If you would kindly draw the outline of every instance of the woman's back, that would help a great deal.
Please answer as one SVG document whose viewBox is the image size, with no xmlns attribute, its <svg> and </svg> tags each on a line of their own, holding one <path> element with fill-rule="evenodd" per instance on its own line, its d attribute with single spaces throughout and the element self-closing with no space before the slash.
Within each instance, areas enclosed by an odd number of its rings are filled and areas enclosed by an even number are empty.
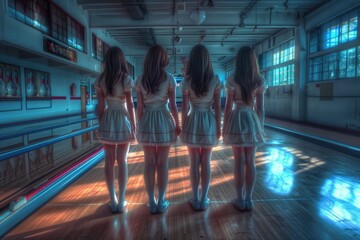
<svg viewBox="0 0 360 240">
<path fill-rule="evenodd" d="M 174 77 L 168 73 L 166 73 L 166 80 L 161 83 L 158 90 L 156 94 L 148 93 L 142 84 L 142 75 L 138 77 L 135 84 L 136 88 L 142 92 L 144 103 L 146 105 L 160 105 L 168 103 L 169 96 L 168 91 L 169 93 L 169 89 L 175 89 L 176 85 L 176 83 Z"/>
<path fill-rule="evenodd" d="M 184 79 L 182 83 L 182 91 L 184 91 L 188 93 L 190 102 L 193 106 L 204 107 L 210 107 L 214 101 L 214 94 L 216 91 L 220 92 L 222 86 L 218 76 L 214 76 L 210 81 L 208 88 L 208 91 L 204 94 L 200 96 L 197 96 L 195 92 L 192 88 L 191 86 L 191 82 Z"/>
<path fill-rule="evenodd" d="M 263 84 L 260 85 L 251 92 L 251 97 L 250 102 L 246 104 L 246 103 L 243 99 L 242 95 L 241 86 L 235 82 L 234 77 L 232 76 L 230 76 L 227 81 L 226 85 L 226 89 L 229 91 L 233 91 L 234 93 L 234 95 L 233 100 L 235 104 L 240 105 L 244 105 L 248 106 L 252 108 L 254 107 L 255 99 L 256 101 L 256 96 L 263 93 L 265 89 Z"/>
<path fill-rule="evenodd" d="M 125 103 L 125 92 L 131 91 L 132 86 L 133 88 L 133 82 L 132 80 L 129 76 L 124 79 L 124 87 L 122 86 L 120 78 L 112 88 L 112 94 L 108 93 L 107 87 L 104 79 L 102 78 L 103 79 L 98 78 L 95 83 L 94 86 L 97 90 L 102 92 L 104 96 L 107 103 L 115 101 L 117 102 L 120 101 L 121 103 Z"/>
</svg>

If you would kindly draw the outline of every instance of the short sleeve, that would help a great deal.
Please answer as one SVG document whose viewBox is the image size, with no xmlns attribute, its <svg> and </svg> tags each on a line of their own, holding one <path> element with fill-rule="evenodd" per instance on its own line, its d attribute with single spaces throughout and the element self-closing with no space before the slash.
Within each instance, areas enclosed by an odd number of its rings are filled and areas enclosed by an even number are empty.
<svg viewBox="0 0 360 240">
<path fill-rule="evenodd" d="M 215 93 L 220 93 L 223 87 L 223 85 L 218 76 L 216 74 L 216 78 L 215 76 L 216 80 L 215 92 L 214 90 Z"/>
<path fill-rule="evenodd" d="M 233 77 L 229 77 L 226 82 L 226 85 L 225 86 L 227 91 L 229 92 L 233 92 L 235 89 L 235 87 Z"/>
<path fill-rule="evenodd" d="M 172 77 L 174 76 L 169 74 L 168 77 L 170 78 L 169 81 L 169 90 L 175 90 L 176 88 L 176 81 L 174 77 Z"/>
<path fill-rule="evenodd" d="M 124 84 L 124 92 L 126 92 L 131 91 L 131 90 L 134 86 L 134 84 L 132 78 L 129 76 L 125 79 Z"/>
</svg>

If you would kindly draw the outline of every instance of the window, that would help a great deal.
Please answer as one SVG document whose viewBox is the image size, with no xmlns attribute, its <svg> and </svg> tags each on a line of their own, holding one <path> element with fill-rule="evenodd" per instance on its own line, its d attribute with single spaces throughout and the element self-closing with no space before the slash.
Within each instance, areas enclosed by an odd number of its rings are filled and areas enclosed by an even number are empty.
<svg viewBox="0 0 360 240">
<path fill-rule="evenodd" d="M 60 8 L 53 3 L 51 6 L 51 10 L 52 16 L 51 14 L 52 28 L 51 35 L 56 39 L 72 47 L 81 51 L 85 52 L 85 30 L 83 26 Z"/>
<path fill-rule="evenodd" d="M 261 69 L 271 68 L 261 72 L 266 79 L 270 86 L 275 86 L 293 84 L 294 82 L 294 66 L 293 62 L 295 58 L 295 40 L 293 39 L 285 43 L 284 43 L 277 47 L 260 55 L 260 65 Z"/>
<path fill-rule="evenodd" d="M 92 57 L 101 61 L 103 60 L 106 53 L 110 47 L 110 46 L 99 38 L 94 34 L 92 34 Z"/>
<path fill-rule="evenodd" d="M 21 0 L 9 0 L 8 2 L 9 16 L 14 18 L 18 20 L 43 32 L 48 33 L 49 29 L 49 4 L 48 0 L 29 0 L 25 1 Z"/>
<path fill-rule="evenodd" d="M 280 63 L 283 63 L 294 59 L 295 57 L 295 47 L 294 40 L 292 40 L 288 42 L 282 45 L 281 44 L 280 50 L 281 48 L 280 55 Z"/>
<path fill-rule="evenodd" d="M 85 41 L 84 33 L 85 31 L 83 26 L 75 20 L 72 18 L 68 16 L 67 19 L 67 25 L 68 33 L 67 44 L 81 51 L 84 51 L 84 45 L 85 47 L 84 39 Z"/>
<path fill-rule="evenodd" d="M 273 57 L 273 64 L 271 65 L 275 65 L 279 64 L 280 60 L 280 55 L 279 48 L 277 48 L 274 50 Z"/>
<path fill-rule="evenodd" d="M 354 40 L 357 38 L 357 34 L 358 18 L 356 15 L 356 11 L 350 14 L 344 15 L 342 18 L 341 27 L 341 31 L 340 42 L 342 42 L 342 43 Z"/>
<path fill-rule="evenodd" d="M 338 45 L 339 33 L 339 26 L 336 20 L 332 22 L 327 24 L 325 28 L 324 41 L 324 45 L 323 47 L 324 49 L 333 47 L 337 45 Z"/>
<path fill-rule="evenodd" d="M 62 42 L 67 43 L 67 22 L 66 17 L 67 17 L 66 13 L 56 6 L 52 4 L 51 9 L 51 14 L 52 12 L 51 18 L 52 22 L 51 29 L 52 29 L 51 34 L 54 38 Z"/>
<path fill-rule="evenodd" d="M 311 31 L 310 36 L 309 51 L 310 55 L 309 76 L 309 81 L 333 80 L 336 79 L 351 78 L 360 76 L 360 50 L 359 41 L 353 41 L 357 39 L 359 29 L 358 20 L 359 9 L 355 9 L 338 17 Z M 318 39 L 322 39 L 321 48 L 318 47 Z M 316 52 L 316 57 L 312 54 Z"/>
<path fill-rule="evenodd" d="M 14 18 L 43 32 L 47 33 L 56 39 L 64 43 L 81 51 L 85 52 L 85 31 L 84 27 L 60 8 L 58 7 L 49 0 L 8 0 L 8 10 L 9 16 Z"/>
<path fill-rule="evenodd" d="M 355 75 L 355 53 L 355 48 L 353 48 L 351 49 L 345 50 L 340 52 L 339 71 L 339 78 L 354 77 Z"/>
<path fill-rule="evenodd" d="M 324 80 L 335 79 L 337 75 L 337 64 L 338 66 L 337 57 L 337 53 L 334 53 L 326 55 L 323 58 L 323 72 L 322 79 Z"/>
<path fill-rule="evenodd" d="M 317 30 L 313 30 L 310 34 L 310 45 L 309 49 L 310 48 L 309 52 L 311 53 L 315 53 L 315 52 L 319 51 L 319 29 L 315 29 Z"/>
<path fill-rule="evenodd" d="M 317 81 L 322 80 L 321 76 L 322 70 L 322 57 L 318 57 L 310 60 L 310 81 Z"/>
</svg>

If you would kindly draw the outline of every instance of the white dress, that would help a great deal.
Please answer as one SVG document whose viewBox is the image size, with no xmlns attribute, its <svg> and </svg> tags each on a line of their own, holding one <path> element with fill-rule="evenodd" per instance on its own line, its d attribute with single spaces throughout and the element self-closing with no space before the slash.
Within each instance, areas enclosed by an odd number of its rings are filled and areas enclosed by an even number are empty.
<svg viewBox="0 0 360 240">
<path fill-rule="evenodd" d="M 166 76 L 166 80 L 162 82 L 157 93 L 155 94 L 150 93 L 148 94 L 142 85 L 141 80 L 143 76 L 139 76 L 135 84 L 137 91 L 141 91 L 143 96 L 144 106 L 144 110 L 142 115 L 138 122 L 137 129 L 136 137 L 138 142 L 142 145 L 149 146 L 168 146 L 176 142 L 177 137 L 175 129 L 175 123 L 173 118 L 168 108 L 169 96 L 168 94 L 169 90 L 175 91 L 176 85 L 175 78 L 174 80 L 173 76 L 167 73 Z"/>
<path fill-rule="evenodd" d="M 94 85 L 96 90 L 102 92 L 105 98 L 105 101 L 107 105 L 98 129 L 99 136 L 99 141 L 106 144 L 122 144 L 134 141 L 135 140 L 130 121 L 130 116 L 126 107 L 126 103 L 125 92 L 131 91 L 133 86 L 133 82 L 131 78 L 127 77 L 124 82 L 124 86 L 123 88 L 119 80 L 113 90 L 113 96 L 107 93 L 106 85 L 104 80 L 97 79 Z"/>
<path fill-rule="evenodd" d="M 240 85 L 236 84 L 233 77 L 230 77 L 226 84 L 227 91 L 234 91 L 234 105 L 230 113 L 226 124 L 224 130 L 223 143 L 226 145 L 242 147 L 252 147 L 260 145 L 265 143 L 265 135 L 264 131 L 257 114 L 254 110 L 254 106 L 256 95 L 259 93 L 263 94 L 265 90 L 264 86 L 261 86 L 255 89 L 252 94 L 252 102 L 247 105 L 242 101 Z"/>
<path fill-rule="evenodd" d="M 187 94 L 189 96 L 190 108 L 186 120 L 183 124 L 181 135 L 181 139 L 184 144 L 190 147 L 212 147 L 218 145 L 218 140 L 216 132 L 216 121 L 214 112 L 212 110 L 212 105 L 214 101 L 214 93 L 220 93 L 222 86 L 220 81 L 217 76 L 210 81 L 208 91 L 205 95 L 198 97 L 194 91 L 191 87 L 191 83 L 184 78 L 182 85 L 182 90 L 183 94 Z"/>
</svg>

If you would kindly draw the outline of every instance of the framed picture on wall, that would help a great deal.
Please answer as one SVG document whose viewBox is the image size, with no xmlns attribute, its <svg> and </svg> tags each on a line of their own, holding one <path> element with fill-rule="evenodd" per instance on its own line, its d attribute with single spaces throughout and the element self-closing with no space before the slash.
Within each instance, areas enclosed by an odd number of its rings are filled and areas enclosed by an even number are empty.
<svg viewBox="0 0 360 240">
<path fill-rule="evenodd" d="M 34 98 L 34 97 L 38 98 L 51 97 L 51 89 L 50 74 L 46 72 L 39 71 L 31 69 L 25 68 L 26 92 L 26 97 L 29 98 Z"/>
<path fill-rule="evenodd" d="M 8 64 L 0 62 L 0 97 L 3 98 L 8 98 L 21 99 L 21 95 L 22 93 L 21 89 L 20 74 L 20 67 L 18 66 Z"/>
<path fill-rule="evenodd" d="M 24 73 L 25 77 L 26 99 L 26 109 L 33 109 L 50 108 L 52 107 L 51 102 L 52 104 L 51 97 L 51 86 L 50 73 L 27 68 L 25 68 Z"/>
</svg>

